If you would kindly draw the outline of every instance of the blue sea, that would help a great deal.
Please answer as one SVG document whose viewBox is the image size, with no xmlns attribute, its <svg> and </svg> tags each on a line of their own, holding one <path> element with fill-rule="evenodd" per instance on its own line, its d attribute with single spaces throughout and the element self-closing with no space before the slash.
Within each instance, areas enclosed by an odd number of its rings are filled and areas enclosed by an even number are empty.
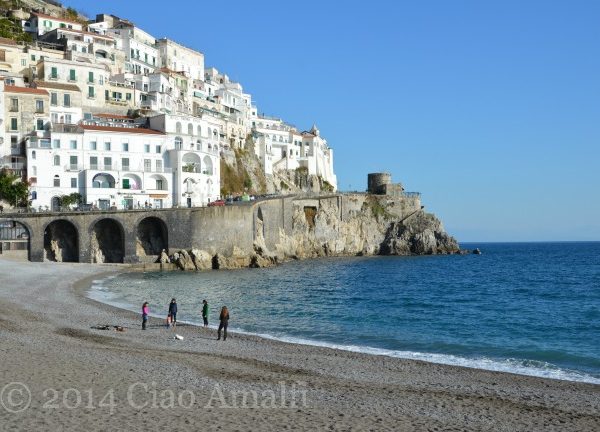
<svg viewBox="0 0 600 432">
<path fill-rule="evenodd" d="M 138 312 L 143 302 L 148 300 L 153 315 L 165 317 L 170 299 L 176 296 L 179 307 L 178 320 L 199 324 L 202 299 L 206 298 L 211 306 L 211 324 L 216 325 L 220 306 L 227 305 L 231 312 L 230 328 L 245 332 L 295 343 L 334 347 L 354 351 L 560 379 L 600 383 L 600 242 L 568 242 L 564 243 L 494 243 L 462 244 L 466 248 L 481 248 L 483 255 L 447 256 L 331 258 L 292 262 L 270 269 L 249 269 L 230 271 L 128 273 L 95 282 L 88 293 L 92 298 Z"/>
</svg>

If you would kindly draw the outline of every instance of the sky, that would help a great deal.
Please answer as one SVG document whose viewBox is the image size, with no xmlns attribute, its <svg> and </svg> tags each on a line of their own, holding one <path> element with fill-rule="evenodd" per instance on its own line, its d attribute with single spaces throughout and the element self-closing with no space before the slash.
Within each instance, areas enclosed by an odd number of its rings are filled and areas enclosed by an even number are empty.
<svg viewBox="0 0 600 432">
<path fill-rule="evenodd" d="M 291 2 L 254 0 L 221 2 L 110 0 L 97 1 L 65 0 L 64 4 L 94 17 L 96 13 L 111 13 L 130 20 L 157 38 L 168 37 L 204 53 L 206 66 L 213 66 L 242 84 L 245 92 L 251 93 L 261 113 L 280 117 L 306 131 L 315 123 L 334 151 L 334 165 L 340 190 L 366 190 L 367 173 L 386 171 L 408 191 L 421 191 L 424 206 L 442 220 L 447 231 L 461 241 L 559 241 L 600 240 L 600 27 L 600 1 L 464 1 L 352 1 L 306 0 Z"/>
</svg>

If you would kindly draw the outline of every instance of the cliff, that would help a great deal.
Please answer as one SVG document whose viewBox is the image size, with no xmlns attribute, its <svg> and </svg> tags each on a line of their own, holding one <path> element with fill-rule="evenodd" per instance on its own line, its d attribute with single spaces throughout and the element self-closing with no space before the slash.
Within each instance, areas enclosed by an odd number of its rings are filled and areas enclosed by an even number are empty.
<svg viewBox="0 0 600 432">
<path fill-rule="evenodd" d="M 163 263 L 172 262 L 182 270 L 224 269 L 271 266 L 291 259 L 305 259 L 329 256 L 398 255 L 451 254 L 460 252 L 458 242 L 446 233 L 441 222 L 434 215 L 422 211 L 419 197 L 393 197 L 367 194 L 348 194 L 323 197 L 298 197 L 293 203 L 290 228 L 279 227 L 274 240 L 266 241 L 264 224 L 260 209 L 254 223 L 254 240 L 251 251 L 235 246 L 228 252 L 194 248 L 180 251 L 168 257 L 164 253 L 161 259 Z"/>
</svg>

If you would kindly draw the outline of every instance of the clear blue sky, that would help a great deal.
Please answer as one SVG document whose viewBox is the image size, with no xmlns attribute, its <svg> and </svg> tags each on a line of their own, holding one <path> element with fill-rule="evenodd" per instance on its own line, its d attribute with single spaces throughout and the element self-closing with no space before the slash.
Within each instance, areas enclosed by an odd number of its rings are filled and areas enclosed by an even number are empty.
<svg viewBox="0 0 600 432">
<path fill-rule="evenodd" d="M 204 52 L 206 64 L 225 72 L 252 94 L 261 112 L 277 115 L 305 130 L 315 121 L 335 151 L 335 166 L 340 189 L 365 190 L 367 172 L 388 171 L 410 191 L 421 191 L 424 204 L 444 221 L 447 230 L 461 241 L 600 240 L 600 2 L 596 1 L 351 1 L 251 1 L 208 2 L 182 1 L 65 0 L 66 4 L 93 16 L 101 11 L 128 18 L 156 37 L 168 37 Z"/>
</svg>

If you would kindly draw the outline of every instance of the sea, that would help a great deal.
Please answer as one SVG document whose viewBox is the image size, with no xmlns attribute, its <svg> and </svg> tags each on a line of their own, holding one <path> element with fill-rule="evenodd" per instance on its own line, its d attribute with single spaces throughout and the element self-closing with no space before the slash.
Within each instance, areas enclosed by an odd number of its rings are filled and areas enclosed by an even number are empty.
<svg viewBox="0 0 600 432">
<path fill-rule="evenodd" d="M 557 243 L 480 243 L 462 244 L 463 248 L 480 248 L 482 255 L 329 258 L 289 262 L 273 268 L 223 271 L 126 273 L 95 281 L 87 293 L 91 298 L 132 311 L 140 311 L 143 302 L 150 302 L 151 315 L 165 318 L 171 298 L 176 297 L 178 305 L 178 320 L 200 325 L 202 300 L 209 301 L 211 326 L 217 325 L 220 307 L 225 304 L 230 310 L 230 329 L 293 343 L 329 347 L 358 352 L 543 377 L 600 384 L 600 242 L 561 242 Z"/>
</svg>

